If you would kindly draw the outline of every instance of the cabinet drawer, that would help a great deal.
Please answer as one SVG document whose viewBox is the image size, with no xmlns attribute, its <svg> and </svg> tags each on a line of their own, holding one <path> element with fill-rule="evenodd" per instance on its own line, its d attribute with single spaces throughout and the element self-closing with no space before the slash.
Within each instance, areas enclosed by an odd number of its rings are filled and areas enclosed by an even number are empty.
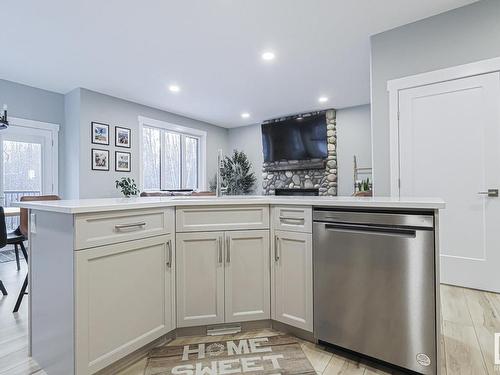
<svg viewBox="0 0 500 375">
<path fill-rule="evenodd" d="M 243 206 L 221 206 L 192 207 L 178 208 L 176 211 L 176 232 L 212 231 L 250 229 L 269 229 L 269 206 L 265 205 L 255 205 Z"/>
<path fill-rule="evenodd" d="M 77 215 L 75 219 L 75 247 L 77 250 L 121 242 L 168 234 L 174 231 L 174 208 L 163 208 L 161 209 L 135 210 L 131 210 L 108 213 L 97 213 Z"/>
<path fill-rule="evenodd" d="M 301 232 L 312 233 L 312 207 L 308 206 L 273 206 L 273 224 L 275 230 L 284 230 Z"/>
</svg>

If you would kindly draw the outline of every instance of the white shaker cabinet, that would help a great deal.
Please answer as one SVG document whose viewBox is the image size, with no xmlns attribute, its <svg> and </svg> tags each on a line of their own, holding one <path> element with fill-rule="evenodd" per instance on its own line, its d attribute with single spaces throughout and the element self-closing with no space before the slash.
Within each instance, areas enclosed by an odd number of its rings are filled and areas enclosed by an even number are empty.
<svg viewBox="0 0 500 375">
<path fill-rule="evenodd" d="M 171 234 L 97 247 L 75 252 L 75 316 L 76 374 L 91 374 L 109 365 L 169 332 L 175 328 L 175 313 L 173 296 L 175 295 L 174 275 L 175 253 Z"/>
<path fill-rule="evenodd" d="M 270 319 L 270 299 L 269 230 L 249 230 L 245 231 L 208 232 L 177 233 L 177 327 L 185 327 L 244 321 Z"/>
<path fill-rule="evenodd" d="M 270 259 L 269 230 L 250 230 L 248 231 L 231 231 L 225 232 L 225 322 L 235 322 L 270 319 Z"/>
<path fill-rule="evenodd" d="M 312 263 L 312 234 L 288 231 L 274 230 L 272 262 L 273 312 L 273 319 L 292 326 L 311 332 L 313 331 L 313 286 Z"/>
<path fill-rule="evenodd" d="M 176 240 L 177 260 L 176 264 L 177 280 L 177 327 L 185 327 L 223 323 L 224 317 L 224 232 L 194 232 L 192 233 L 177 233 Z"/>
</svg>

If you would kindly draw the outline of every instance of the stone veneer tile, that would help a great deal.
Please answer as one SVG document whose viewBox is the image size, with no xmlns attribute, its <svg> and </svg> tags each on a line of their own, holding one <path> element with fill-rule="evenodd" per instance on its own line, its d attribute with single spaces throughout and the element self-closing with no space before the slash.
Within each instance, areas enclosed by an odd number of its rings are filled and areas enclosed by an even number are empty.
<svg viewBox="0 0 500 375">
<path fill-rule="evenodd" d="M 328 150 L 327 156 L 325 159 L 325 169 L 297 170 L 291 170 L 269 171 L 269 167 L 278 165 L 281 167 L 288 165 L 299 165 L 301 161 L 294 160 L 273 162 L 265 162 L 262 169 L 263 193 L 267 195 L 271 195 L 275 193 L 275 189 L 284 188 L 294 189 L 315 188 L 319 189 L 319 195 L 326 196 L 337 196 L 337 157 L 336 148 L 337 144 L 336 127 L 336 109 L 331 109 L 326 111 L 327 140 Z"/>
</svg>

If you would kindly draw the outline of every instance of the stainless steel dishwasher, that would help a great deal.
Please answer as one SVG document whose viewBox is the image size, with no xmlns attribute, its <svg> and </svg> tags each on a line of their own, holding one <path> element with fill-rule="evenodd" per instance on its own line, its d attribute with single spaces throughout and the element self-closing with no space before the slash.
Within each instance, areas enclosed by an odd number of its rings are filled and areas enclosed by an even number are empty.
<svg viewBox="0 0 500 375">
<path fill-rule="evenodd" d="M 314 311 L 314 334 L 318 340 L 423 374 L 437 374 L 436 312 L 434 235 L 433 214 L 418 214 L 390 212 L 368 212 L 335 210 L 317 208 L 313 214 Z"/>
</svg>

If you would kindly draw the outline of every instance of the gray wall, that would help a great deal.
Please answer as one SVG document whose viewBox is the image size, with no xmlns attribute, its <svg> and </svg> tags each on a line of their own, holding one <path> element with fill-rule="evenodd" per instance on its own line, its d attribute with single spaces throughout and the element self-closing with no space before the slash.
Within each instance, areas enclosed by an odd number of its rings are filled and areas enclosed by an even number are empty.
<svg viewBox="0 0 500 375">
<path fill-rule="evenodd" d="M 500 0 L 484 0 L 479 2 L 388 31 L 371 37 L 371 75 L 373 154 L 373 160 L 375 179 L 375 195 L 390 195 L 389 145 L 389 112 L 388 95 L 386 88 L 388 80 L 500 56 Z"/>
<path fill-rule="evenodd" d="M 144 116 L 206 131 L 207 135 L 207 177 L 214 175 L 216 166 L 216 149 L 221 148 L 227 152 L 227 130 L 213 125 L 95 92 L 78 88 L 64 95 L 0 79 L 0 109 L 4 102 L 9 105 L 9 116 L 59 124 L 59 194 L 66 199 L 109 197 L 120 195 L 114 186 L 114 181 L 121 176 L 129 176 L 139 181 L 138 131 L 138 115 Z M 132 129 L 132 148 L 128 151 L 132 152 L 132 173 L 114 173 L 114 128 L 117 124 Z M 90 121 L 97 121 L 110 124 L 111 139 L 110 146 L 91 145 L 90 140 Z M 91 171 L 90 151 L 92 147 L 103 148 L 110 150 L 110 172 Z"/>
<path fill-rule="evenodd" d="M 4 104 L 8 104 L 8 111 L 10 116 L 62 125 L 64 121 L 64 95 L 57 93 L 13 82 L 0 79 L 0 110 Z"/>
<path fill-rule="evenodd" d="M 132 177 L 139 183 L 139 148 L 138 119 L 139 115 L 184 126 L 207 131 L 207 179 L 211 178 L 216 173 L 216 151 L 221 147 L 225 153 L 227 149 L 227 140 L 228 134 L 227 129 L 135 103 L 84 89 L 80 89 L 80 111 L 79 116 L 80 120 L 79 183 L 79 198 L 112 197 L 120 196 L 114 185 L 115 180 L 123 176 Z M 114 153 L 117 148 L 114 147 L 114 129 L 117 125 L 131 129 L 131 149 L 117 149 L 124 151 L 130 151 L 132 155 L 131 173 L 114 172 Z M 110 125 L 111 140 L 109 146 L 93 145 L 90 138 L 91 133 L 90 128 L 92 121 L 102 122 Z M 91 171 L 91 151 L 92 147 L 110 150 L 110 171 Z"/>
<path fill-rule="evenodd" d="M 372 163 L 371 150 L 371 134 L 370 105 L 364 105 L 337 110 L 337 152 L 338 174 L 338 196 L 348 196 L 353 194 L 353 156 L 356 155 L 359 167 L 371 167 Z"/>
<path fill-rule="evenodd" d="M 62 140 L 60 144 L 60 149 L 67 150 L 59 164 L 59 168 L 65 171 L 63 180 L 59 181 L 63 198 L 66 199 L 79 199 L 79 193 L 80 153 L 80 102 L 81 98 L 80 93 L 80 89 L 76 89 L 65 95 L 64 107 L 65 119 L 65 124 L 62 132 L 60 133 Z"/>
<path fill-rule="evenodd" d="M 105 197 L 120 196 L 114 185 L 114 181 L 121 176 L 129 176 L 139 181 L 138 132 L 138 115 L 144 116 L 206 131 L 207 135 L 207 178 L 209 179 L 215 174 L 216 162 L 216 150 L 221 147 L 225 153 L 230 153 L 234 149 L 244 151 L 252 163 L 257 179 L 255 194 L 262 194 L 261 168 L 263 160 L 260 124 L 231 129 L 226 129 L 202 122 L 88 90 L 78 88 L 64 95 L 0 79 L 0 106 L 4 103 L 9 104 L 9 114 L 14 117 L 54 123 L 61 125 L 59 135 L 59 194 L 66 199 Z M 370 135 L 366 129 L 368 106 L 362 106 L 337 111 L 337 127 L 339 134 L 339 194 L 348 194 L 347 186 L 351 184 L 351 161 L 353 152 L 361 156 L 362 150 L 366 150 L 366 142 Z M 132 173 L 114 173 L 114 129 L 116 125 L 132 128 Z M 90 141 L 90 124 L 92 120 L 111 124 L 111 146 L 92 145 Z M 111 159 L 110 172 L 92 171 L 90 165 L 90 151 L 92 147 L 109 149 Z M 344 123 L 350 127 L 344 129 Z M 350 177 L 349 182 L 343 181 Z"/>
<path fill-rule="evenodd" d="M 338 181 L 338 195 L 352 195 L 353 176 L 352 161 L 353 155 L 358 155 L 361 165 L 371 167 L 371 142 L 370 109 L 369 105 L 353 107 L 337 110 L 337 131 Z M 262 194 L 262 178 L 261 171 L 263 160 L 261 130 L 260 124 L 256 124 L 243 127 L 229 129 L 229 133 L 228 150 L 237 149 L 246 153 L 252 163 L 257 179 L 255 194 Z"/>
<path fill-rule="evenodd" d="M 8 106 L 8 115 L 14 117 L 44 122 L 54 123 L 60 125 L 59 138 L 59 193 L 64 193 L 64 187 L 60 184 L 65 178 L 65 170 L 62 166 L 64 162 L 64 144 L 63 140 L 65 111 L 64 104 L 64 95 L 57 93 L 13 82 L 0 79 L 0 110 L 6 103 Z"/>
<path fill-rule="evenodd" d="M 228 149 L 230 153 L 235 149 L 245 152 L 252 164 L 257 179 L 254 194 L 261 195 L 262 193 L 262 175 L 263 153 L 262 145 L 261 126 L 260 124 L 255 124 L 247 126 L 229 129 L 228 136 Z"/>
</svg>

